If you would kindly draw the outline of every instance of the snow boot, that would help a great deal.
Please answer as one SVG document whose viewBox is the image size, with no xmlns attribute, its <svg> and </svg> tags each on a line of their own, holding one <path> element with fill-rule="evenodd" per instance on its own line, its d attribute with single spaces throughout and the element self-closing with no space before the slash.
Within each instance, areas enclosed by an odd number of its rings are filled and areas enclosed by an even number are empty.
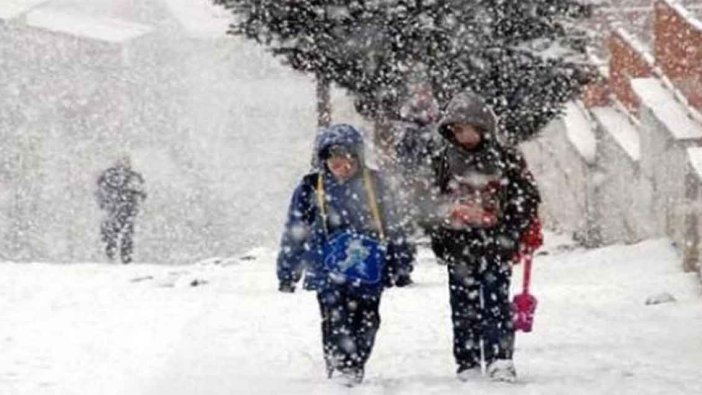
<svg viewBox="0 0 702 395">
<path fill-rule="evenodd" d="M 457 379 L 463 382 L 467 382 L 474 381 L 482 377 L 482 369 L 478 364 L 477 366 L 467 367 L 459 367 L 457 373 Z"/>
<path fill-rule="evenodd" d="M 328 380 L 329 379 L 331 379 L 335 370 L 334 366 L 330 357 L 326 356 L 325 357 L 325 368 Z"/>
<path fill-rule="evenodd" d="M 502 359 L 498 359 L 488 365 L 487 370 L 487 374 L 490 380 L 500 382 L 506 382 L 511 383 L 515 382 L 517 377 L 515 368 L 512 360 Z"/>
<path fill-rule="evenodd" d="M 395 283 L 396 288 L 397 287 L 406 287 L 411 285 L 415 283 L 414 282 L 409 275 L 403 275 L 399 277 L 398 277 Z"/>
<path fill-rule="evenodd" d="M 338 374 L 332 379 L 343 387 L 354 387 L 362 383 L 364 374 L 362 367 L 357 369 L 348 369 L 340 370 Z"/>
</svg>

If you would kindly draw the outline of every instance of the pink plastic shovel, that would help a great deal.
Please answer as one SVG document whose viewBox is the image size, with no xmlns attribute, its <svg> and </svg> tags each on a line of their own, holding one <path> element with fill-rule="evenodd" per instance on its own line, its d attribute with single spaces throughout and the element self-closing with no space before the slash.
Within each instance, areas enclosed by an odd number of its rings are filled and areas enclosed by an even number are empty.
<svg viewBox="0 0 702 395">
<path fill-rule="evenodd" d="M 515 296 L 512 303 L 514 314 L 514 326 L 516 331 L 531 332 L 533 325 L 534 316 L 537 305 L 537 300 L 533 295 L 529 294 L 529 289 L 531 272 L 532 254 L 528 253 L 523 256 L 524 262 L 523 289 L 522 293 Z"/>
</svg>

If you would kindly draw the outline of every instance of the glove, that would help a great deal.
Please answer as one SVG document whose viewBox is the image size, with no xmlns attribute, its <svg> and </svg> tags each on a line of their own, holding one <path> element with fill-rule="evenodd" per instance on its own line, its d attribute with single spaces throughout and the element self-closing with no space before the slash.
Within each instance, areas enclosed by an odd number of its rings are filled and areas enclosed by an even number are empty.
<svg viewBox="0 0 702 395">
<path fill-rule="evenodd" d="M 534 218 L 527 231 L 522 237 L 522 243 L 526 245 L 532 252 L 536 250 L 543 245 L 543 236 L 541 223 L 538 218 Z"/>
<path fill-rule="evenodd" d="M 494 227 L 497 223 L 497 216 L 491 212 L 474 205 L 459 204 L 452 208 L 450 214 L 450 219 L 452 223 L 458 225 L 459 229 L 462 225 L 475 226 L 489 228 Z"/>
<path fill-rule="evenodd" d="M 295 285 L 291 282 L 287 281 L 281 281 L 278 288 L 279 292 L 286 293 L 294 293 L 295 289 Z"/>
<path fill-rule="evenodd" d="M 537 218 L 533 218 L 529 227 L 522 235 L 520 239 L 518 254 L 515 254 L 514 261 L 517 265 L 526 255 L 532 255 L 537 249 L 543 245 L 543 235 L 541 221 Z"/>
</svg>

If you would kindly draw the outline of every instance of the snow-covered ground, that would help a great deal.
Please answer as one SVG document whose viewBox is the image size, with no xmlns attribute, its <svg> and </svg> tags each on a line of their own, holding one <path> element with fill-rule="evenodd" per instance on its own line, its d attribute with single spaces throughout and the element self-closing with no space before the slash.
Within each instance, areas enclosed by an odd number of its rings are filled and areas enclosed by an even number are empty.
<svg viewBox="0 0 702 395">
<path fill-rule="evenodd" d="M 551 235 L 547 254 L 536 258 L 533 290 L 539 300 L 534 333 L 518 335 L 515 361 L 520 377 L 517 384 L 499 384 L 481 380 L 461 384 L 454 376 L 445 267 L 436 265 L 430 252 L 422 249 L 413 287 L 389 290 L 384 296 L 381 311 L 383 321 L 363 386 L 347 390 L 324 379 L 317 307 L 313 293 L 299 291 L 293 295 L 277 294 L 274 267 L 275 251 L 261 247 L 244 257 L 202 262 L 186 266 L 79 264 L 0 264 L 0 394 L 320 394 L 341 393 L 374 394 L 702 394 L 702 314 L 697 277 L 680 272 L 678 256 L 666 240 L 654 240 L 631 246 L 617 246 L 591 251 L 565 248 Z M 678 302 L 645 305 L 646 299 L 664 292 L 672 294 Z"/>
</svg>

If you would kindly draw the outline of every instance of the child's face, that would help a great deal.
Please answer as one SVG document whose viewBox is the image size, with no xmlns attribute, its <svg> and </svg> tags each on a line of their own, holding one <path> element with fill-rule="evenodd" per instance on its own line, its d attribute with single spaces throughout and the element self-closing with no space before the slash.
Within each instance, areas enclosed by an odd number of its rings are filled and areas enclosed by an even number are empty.
<svg viewBox="0 0 702 395">
<path fill-rule="evenodd" d="M 345 155 L 333 155 L 329 157 L 326 161 L 327 166 L 332 173 L 337 179 L 341 181 L 345 181 L 353 176 L 358 170 L 358 160 L 353 156 L 347 154 Z"/>
<path fill-rule="evenodd" d="M 453 134 L 456 141 L 463 147 L 468 149 L 472 149 L 478 146 L 482 139 L 482 135 L 474 126 L 467 124 L 460 123 L 456 123 L 449 126 Z"/>
</svg>

